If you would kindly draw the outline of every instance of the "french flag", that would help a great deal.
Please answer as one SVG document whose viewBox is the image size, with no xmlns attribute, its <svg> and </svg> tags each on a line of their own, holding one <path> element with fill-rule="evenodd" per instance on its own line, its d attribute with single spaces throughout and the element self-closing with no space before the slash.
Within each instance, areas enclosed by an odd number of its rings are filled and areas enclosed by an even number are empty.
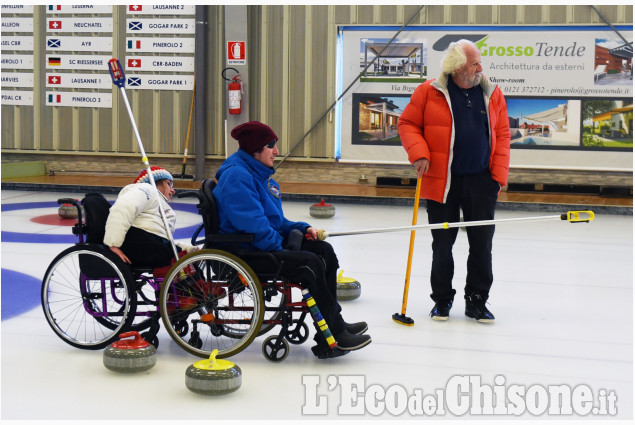
<svg viewBox="0 0 635 425">
<path fill-rule="evenodd" d="M 141 40 L 128 40 L 127 45 L 129 50 L 130 49 L 140 49 L 141 47 Z"/>
<path fill-rule="evenodd" d="M 48 8 L 49 11 L 60 11 L 61 9 L 61 5 L 49 5 Z"/>
<path fill-rule="evenodd" d="M 48 102 L 51 103 L 61 103 L 61 95 L 59 94 L 49 94 L 48 97 Z"/>
</svg>

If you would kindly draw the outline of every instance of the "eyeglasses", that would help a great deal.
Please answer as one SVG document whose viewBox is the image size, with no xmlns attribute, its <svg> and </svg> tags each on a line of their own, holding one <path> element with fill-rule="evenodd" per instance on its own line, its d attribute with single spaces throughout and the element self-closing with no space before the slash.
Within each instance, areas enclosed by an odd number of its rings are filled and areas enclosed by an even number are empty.
<svg viewBox="0 0 635 425">
<path fill-rule="evenodd" d="M 174 182 L 168 179 L 164 179 L 163 181 L 167 182 L 171 189 L 172 188 L 173 188 L 174 183 L 172 183 Z"/>
<path fill-rule="evenodd" d="M 465 98 L 467 108 L 471 108 L 472 106 L 471 99 L 470 101 L 469 95 L 467 91 L 463 91 L 463 94 Z"/>
<path fill-rule="evenodd" d="M 270 149 L 273 149 L 275 146 L 277 142 L 277 139 L 274 139 L 274 140 L 267 144 L 266 147 Z"/>
</svg>

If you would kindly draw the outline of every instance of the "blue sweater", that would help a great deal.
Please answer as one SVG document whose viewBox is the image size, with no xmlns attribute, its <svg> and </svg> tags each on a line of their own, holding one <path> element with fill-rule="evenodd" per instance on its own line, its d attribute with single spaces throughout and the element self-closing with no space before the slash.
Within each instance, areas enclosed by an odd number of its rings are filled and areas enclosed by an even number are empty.
<svg viewBox="0 0 635 425">
<path fill-rule="evenodd" d="M 489 169 L 490 157 L 490 142 L 488 117 L 482 87 L 478 85 L 467 90 L 459 88 L 449 76 L 448 81 L 448 91 L 450 96 L 455 132 L 451 170 L 453 174 L 463 175 L 478 174 Z"/>
<path fill-rule="evenodd" d="M 241 149 L 227 158 L 214 177 L 219 181 L 213 192 L 218 208 L 220 233 L 250 233 L 254 235 L 254 240 L 251 244 L 243 245 L 242 248 L 264 251 L 278 251 L 283 249 L 282 242 L 289 234 L 291 230 L 297 229 L 304 233 L 309 224 L 304 222 L 294 222 L 285 218 L 282 208 L 280 187 L 276 181 L 272 179 L 275 170 L 266 166 Z"/>
</svg>

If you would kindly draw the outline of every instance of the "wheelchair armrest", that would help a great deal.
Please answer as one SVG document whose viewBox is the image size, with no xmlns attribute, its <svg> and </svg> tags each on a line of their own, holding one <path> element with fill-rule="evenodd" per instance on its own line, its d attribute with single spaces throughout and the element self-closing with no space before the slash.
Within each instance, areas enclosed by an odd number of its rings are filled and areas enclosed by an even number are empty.
<svg viewBox="0 0 635 425">
<path fill-rule="evenodd" d="M 183 192 L 177 192 L 176 195 L 177 198 L 192 197 L 197 198 L 201 203 L 203 199 L 203 198 L 202 194 L 198 191 L 185 191 Z"/>
<path fill-rule="evenodd" d="M 206 240 L 216 243 L 244 243 L 253 242 L 254 238 L 253 234 L 240 233 L 234 234 L 224 234 L 217 233 L 213 234 L 206 234 Z"/>
</svg>

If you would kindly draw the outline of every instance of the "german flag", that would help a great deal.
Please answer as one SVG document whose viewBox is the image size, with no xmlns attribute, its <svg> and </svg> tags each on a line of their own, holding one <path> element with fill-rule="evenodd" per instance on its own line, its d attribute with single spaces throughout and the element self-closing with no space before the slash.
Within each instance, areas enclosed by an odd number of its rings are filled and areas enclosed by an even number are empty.
<svg viewBox="0 0 635 425">
<path fill-rule="evenodd" d="M 51 66 L 61 66 L 61 58 L 59 57 L 49 57 L 48 60 L 48 65 Z"/>
</svg>

